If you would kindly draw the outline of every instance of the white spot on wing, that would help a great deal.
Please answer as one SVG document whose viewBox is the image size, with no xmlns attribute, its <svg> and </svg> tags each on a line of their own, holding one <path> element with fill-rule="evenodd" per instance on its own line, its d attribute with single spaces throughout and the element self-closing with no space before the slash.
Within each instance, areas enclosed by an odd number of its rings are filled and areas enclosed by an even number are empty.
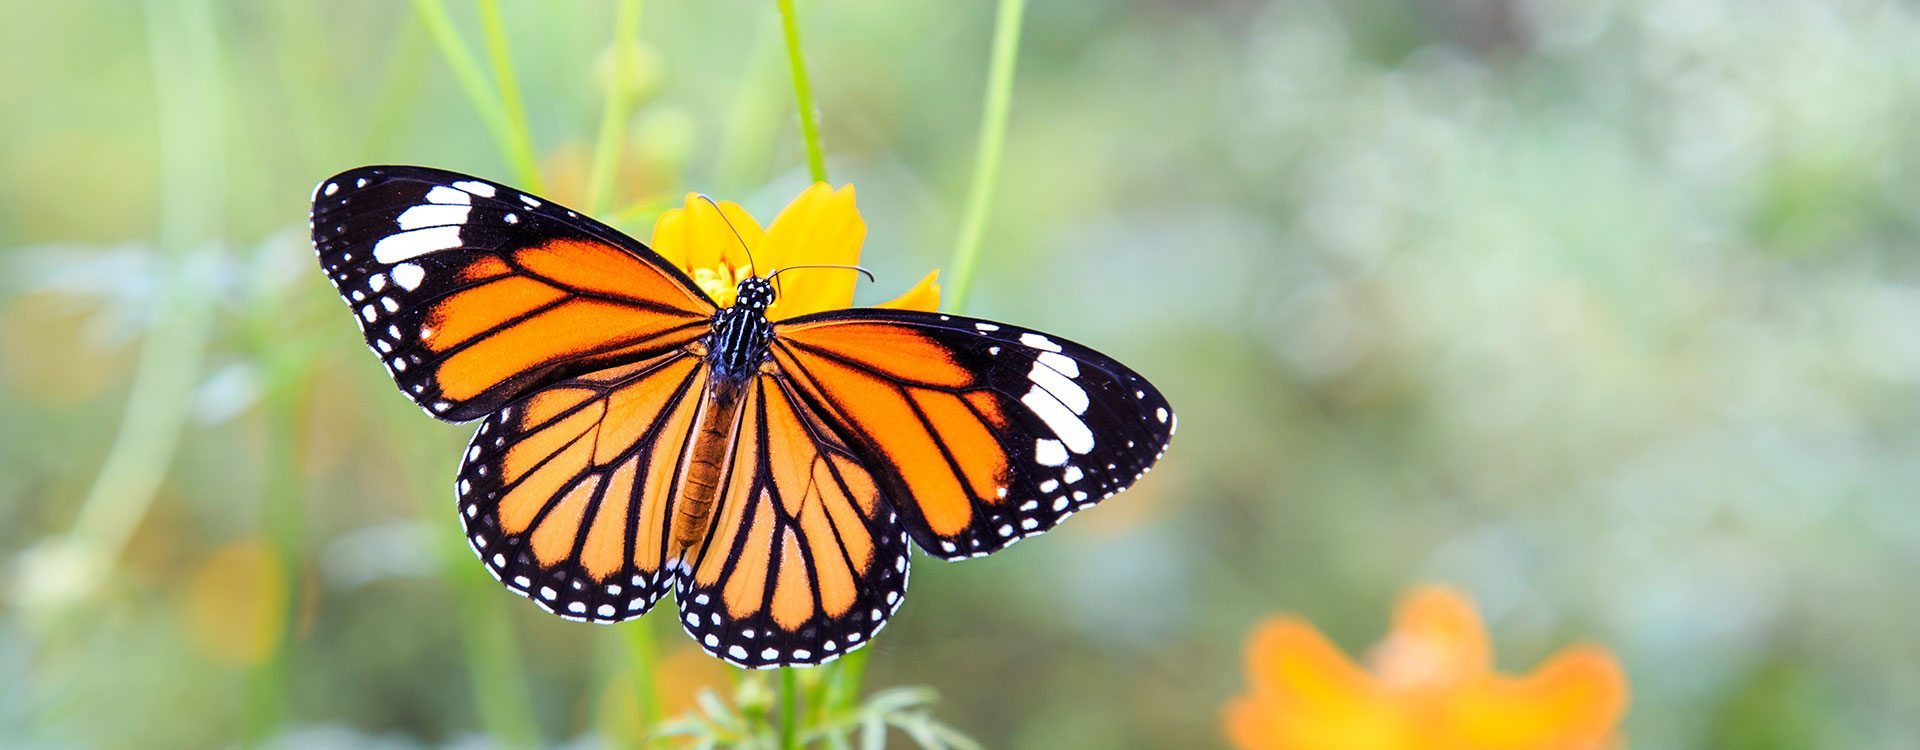
<svg viewBox="0 0 1920 750">
<path fill-rule="evenodd" d="M 1033 413 L 1045 422 L 1049 428 L 1064 442 L 1065 446 L 1078 454 L 1087 454 L 1094 446 L 1094 438 L 1086 424 L 1057 399 L 1035 387 L 1020 400 Z M 1062 455 L 1062 461 L 1047 465 L 1059 465 L 1065 461 Z"/>
<path fill-rule="evenodd" d="M 1038 388 L 1042 388 L 1056 398 L 1075 414 L 1084 414 L 1089 406 L 1089 398 L 1085 391 L 1069 377 L 1040 361 L 1036 361 L 1029 373 L 1029 379 Z M 1030 391 L 1028 397 L 1035 396 L 1034 392 Z"/>
<path fill-rule="evenodd" d="M 394 267 L 391 271 L 391 275 L 395 283 L 409 291 L 417 289 L 424 279 L 425 273 L 421 266 L 411 263 L 403 263 Z"/>
<path fill-rule="evenodd" d="M 473 194 L 483 197 L 493 197 L 497 194 L 495 187 L 486 183 L 471 180 L 452 182 L 452 186 Z"/>
<path fill-rule="evenodd" d="M 1076 378 L 1080 375 L 1078 366 L 1076 361 L 1059 353 L 1049 351 L 1037 355 L 1037 361 L 1058 372 L 1068 378 Z"/>
<path fill-rule="evenodd" d="M 1046 351 L 1057 352 L 1061 351 L 1060 347 L 1054 342 L 1042 335 L 1029 332 L 1021 335 L 1020 342 L 1032 348 Z"/>
<path fill-rule="evenodd" d="M 430 253 L 460 247 L 460 226 L 443 226 L 399 232 L 382 238 L 376 242 L 374 249 L 375 260 L 384 263 L 397 263 Z"/>
<path fill-rule="evenodd" d="M 433 203 L 455 205 L 471 205 L 471 194 L 453 188 L 442 186 L 436 186 L 427 192 L 426 199 Z"/>
<path fill-rule="evenodd" d="M 1036 440 L 1035 459 L 1040 464 L 1050 466 L 1059 466 L 1066 463 L 1068 456 L 1065 446 L 1061 441 L 1041 438 Z"/>
<path fill-rule="evenodd" d="M 467 221 L 472 207 L 463 205 L 422 204 L 406 209 L 397 219 L 399 227 L 404 231 L 437 226 L 462 225 Z"/>
</svg>

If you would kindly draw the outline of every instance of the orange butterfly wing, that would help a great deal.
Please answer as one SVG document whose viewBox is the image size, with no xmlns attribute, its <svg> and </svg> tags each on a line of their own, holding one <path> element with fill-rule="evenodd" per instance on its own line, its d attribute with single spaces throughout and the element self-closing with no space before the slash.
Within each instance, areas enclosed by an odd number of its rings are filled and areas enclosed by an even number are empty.
<svg viewBox="0 0 1920 750">
<path fill-rule="evenodd" d="M 546 382 L 679 349 L 704 334 L 715 306 L 677 269 L 617 231 L 558 206 L 497 184 L 456 173 L 415 167 L 381 166 L 350 170 L 323 181 L 314 194 L 312 234 L 322 268 L 353 312 L 368 344 L 407 396 L 435 418 L 462 422 L 483 417 Z"/>
<path fill-rule="evenodd" d="M 1149 382 L 1123 365 L 1082 345 L 1035 331 L 982 320 L 903 310 L 860 309 L 824 313 L 790 320 L 778 327 L 771 357 L 861 455 L 918 546 L 945 560 L 984 555 L 1045 530 L 1136 482 L 1163 453 L 1178 423 L 1168 403 Z"/>
<path fill-rule="evenodd" d="M 907 539 L 899 516 L 885 500 L 870 470 L 781 374 L 761 374 L 751 384 L 725 482 L 704 548 L 691 550 L 676 593 L 685 630 L 711 654 L 743 666 L 758 668 L 819 664 L 865 645 L 903 601 L 908 577 Z"/>
<path fill-rule="evenodd" d="M 461 519 L 472 546 L 496 578 L 545 609 L 567 618 L 608 622 L 641 616 L 673 585 L 673 566 L 680 557 L 670 536 L 682 489 L 679 476 L 693 441 L 693 424 L 707 387 L 709 370 L 697 351 L 683 350 L 565 380 L 537 392 L 483 420 L 469 446 L 457 482 Z"/>
</svg>

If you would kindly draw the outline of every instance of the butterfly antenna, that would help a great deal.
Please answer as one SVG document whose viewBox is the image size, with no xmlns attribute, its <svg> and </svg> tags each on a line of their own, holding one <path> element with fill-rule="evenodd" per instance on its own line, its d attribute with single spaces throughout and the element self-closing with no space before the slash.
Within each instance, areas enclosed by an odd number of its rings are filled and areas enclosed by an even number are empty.
<svg viewBox="0 0 1920 750">
<path fill-rule="evenodd" d="M 798 265 L 787 266 L 777 270 L 767 278 L 771 280 L 780 274 L 790 270 L 813 268 L 844 269 L 856 271 L 866 276 L 869 282 L 877 281 L 875 275 L 869 270 L 862 266 L 846 264 L 802 264 Z"/>
<path fill-rule="evenodd" d="M 733 225 L 719 205 L 708 195 L 701 193 L 697 196 L 710 204 L 720 216 L 725 224 L 734 235 L 742 248 L 748 256 L 750 268 L 757 272 L 760 268 L 752 255 L 750 246 L 745 242 L 743 237 Z"/>
</svg>

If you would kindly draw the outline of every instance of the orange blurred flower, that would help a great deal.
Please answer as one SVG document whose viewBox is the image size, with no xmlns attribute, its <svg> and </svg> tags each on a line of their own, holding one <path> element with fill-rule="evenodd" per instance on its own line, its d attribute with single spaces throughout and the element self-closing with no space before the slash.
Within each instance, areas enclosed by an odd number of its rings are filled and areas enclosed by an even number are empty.
<svg viewBox="0 0 1920 750">
<path fill-rule="evenodd" d="M 1277 617 L 1258 628 L 1248 643 L 1248 668 L 1252 691 L 1233 700 L 1225 710 L 1226 733 L 1237 747 L 1264 750 L 1582 750 L 1613 747 L 1613 732 L 1624 713 L 1629 693 L 1624 673 L 1610 652 L 1595 645 L 1578 645 L 1565 649 L 1524 677 L 1495 673 L 1484 627 L 1472 604 L 1462 594 L 1445 587 L 1425 587 L 1410 594 L 1401 601 L 1392 632 L 1370 653 L 1371 672 L 1354 664 L 1308 622 L 1294 616 Z"/>
<path fill-rule="evenodd" d="M 814 183 L 785 207 L 765 229 L 739 205 L 729 201 L 711 201 L 693 192 L 687 195 L 683 207 L 666 211 L 657 219 L 650 244 L 653 250 L 682 269 L 720 306 L 731 306 L 738 283 L 752 275 L 764 276 L 787 266 L 807 264 L 857 264 L 867 228 L 857 209 L 852 185 L 835 189 L 824 183 Z M 856 276 L 850 271 L 818 270 L 780 276 L 779 295 L 767 312 L 768 319 L 777 320 L 852 306 Z M 877 307 L 933 311 L 939 306 L 937 270 L 926 275 L 908 292 Z M 762 268 L 754 269 L 744 245 Z"/>
</svg>

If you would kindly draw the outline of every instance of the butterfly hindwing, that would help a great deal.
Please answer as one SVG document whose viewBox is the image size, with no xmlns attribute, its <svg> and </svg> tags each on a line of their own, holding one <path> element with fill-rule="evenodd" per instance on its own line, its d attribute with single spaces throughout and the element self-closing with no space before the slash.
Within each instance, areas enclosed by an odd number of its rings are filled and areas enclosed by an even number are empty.
<svg viewBox="0 0 1920 750">
<path fill-rule="evenodd" d="M 1177 423 L 1168 403 L 1152 385 L 1125 366 L 1086 347 L 1047 334 L 983 320 L 904 310 L 856 309 L 805 316 L 779 325 L 772 358 L 842 431 L 851 436 L 888 500 L 897 506 L 913 539 L 927 552 L 945 560 L 984 555 L 1051 528 L 1069 516 L 1135 483 L 1164 452 Z"/>
<path fill-rule="evenodd" d="M 753 668 L 818 664 L 865 645 L 903 602 L 909 575 L 907 537 L 899 516 L 861 460 L 811 407 L 783 374 L 761 374 L 750 385 L 729 467 L 704 548 L 691 554 L 676 591 L 685 630 L 711 654 Z"/>
<path fill-rule="evenodd" d="M 621 621 L 642 615 L 671 587 L 678 554 L 670 537 L 680 492 L 678 471 L 693 435 L 691 427 L 706 390 L 709 371 L 703 359 L 689 351 L 679 351 L 573 378 L 537 391 L 483 420 L 471 441 L 457 481 L 461 518 L 471 545 L 497 579 L 545 609 L 568 618 L 602 622 Z"/>
<path fill-rule="evenodd" d="M 702 335 L 715 308 L 680 271 L 620 233 L 565 208 L 494 183 L 456 173 L 416 167 L 376 166 L 347 171 L 319 183 L 313 198 L 312 235 L 323 270 L 354 313 L 367 342 L 405 394 L 431 415 L 451 422 L 482 418 L 543 383 L 678 349 Z"/>
</svg>

